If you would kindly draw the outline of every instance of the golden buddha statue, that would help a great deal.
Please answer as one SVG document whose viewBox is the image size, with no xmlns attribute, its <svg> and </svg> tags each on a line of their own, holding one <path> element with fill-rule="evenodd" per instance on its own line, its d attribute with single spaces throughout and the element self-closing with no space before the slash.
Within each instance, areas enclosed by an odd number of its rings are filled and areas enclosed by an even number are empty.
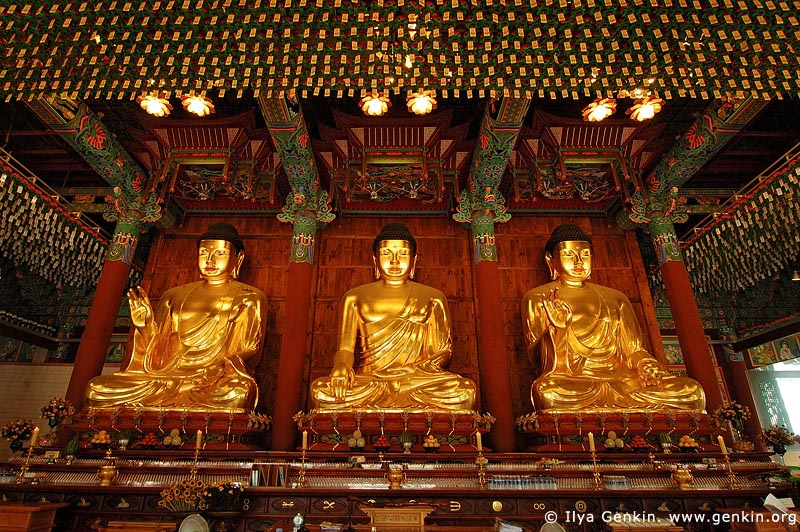
<svg viewBox="0 0 800 532">
<path fill-rule="evenodd" d="M 267 300 L 263 291 L 236 280 L 244 258 L 244 246 L 235 227 L 225 223 L 211 224 L 198 241 L 198 265 L 202 280 L 173 288 L 163 293 L 154 312 L 147 294 L 141 287 L 129 290 L 128 295 L 134 332 L 132 354 L 126 368 L 110 375 L 96 377 L 89 382 L 86 392 L 87 406 L 94 408 L 107 408 L 125 405 L 149 407 L 206 410 L 241 410 L 254 407 L 258 398 L 257 383 L 247 372 L 243 360 L 258 353 L 262 345 L 266 324 L 263 318 Z"/>
<path fill-rule="evenodd" d="M 412 281 L 416 263 L 416 241 L 404 225 L 393 223 L 385 226 L 373 242 L 373 259 L 377 281 L 351 289 L 343 296 L 338 345 L 330 377 L 318 379 L 311 384 L 312 407 L 325 410 L 364 409 L 427 409 L 472 410 L 475 397 L 475 384 L 470 380 L 441 368 L 450 360 L 452 344 L 447 300 L 441 291 Z M 357 340 L 361 347 L 358 368 L 354 367 Z"/>
<path fill-rule="evenodd" d="M 523 298 L 522 309 L 525 335 L 532 353 L 538 354 L 542 372 L 532 385 L 531 398 L 535 409 L 546 412 L 560 412 L 670 409 L 688 411 L 704 411 L 706 398 L 698 381 L 673 375 L 646 350 L 637 320 L 629 300 L 619 291 L 587 282 L 592 270 L 592 246 L 590 238 L 577 226 L 565 223 L 554 230 L 545 247 L 545 259 L 554 281 L 528 291 Z"/>
</svg>

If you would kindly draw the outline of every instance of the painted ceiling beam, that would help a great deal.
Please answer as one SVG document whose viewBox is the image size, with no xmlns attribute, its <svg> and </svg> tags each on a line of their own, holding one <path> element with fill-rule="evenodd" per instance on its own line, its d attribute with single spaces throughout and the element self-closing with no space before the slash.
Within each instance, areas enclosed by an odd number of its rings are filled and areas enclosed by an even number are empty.
<svg viewBox="0 0 800 532">
<path fill-rule="evenodd" d="M 464 223 L 471 223 L 476 212 L 493 213 L 493 222 L 504 222 L 511 218 L 506 211 L 505 200 L 499 190 L 499 184 L 505 174 L 520 132 L 524 118 L 532 100 L 521 98 L 505 98 L 500 101 L 497 117 L 493 119 L 491 106 L 487 107 L 481 125 L 478 141 L 473 156 L 469 174 L 469 188 L 461 192 L 458 199 L 458 212 L 452 217 L 457 221 Z"/>
<path fill-rule="evenodd" d="M 669 150 L 654 169 L 639 187 L 630 197 L 628 208 L 618 216 L 617 221 L 622 228 L 631 228 L 631 220 L 635 223 L 648 223 L 655 219 L 670 219 L 672 223 L 680 223 L 686 220 L 685 199 L 678 197 L 680 187 L 685 183 L 717 154 L 731 140 L 767 106 L 768 101 L 749 97 L 742 99 L 718 99 L 713 101 Z"/>
<path fill-rule="evenodd" d="M 104 217 L 111 221 L 135 218 L 139 223 L 156 222 L 161 218 L 161 209 L 158 197 L 154 190 L 157 183 L 150 183 L 145 172 L 126 151 L 111 132 L 93 112 L 81 101 L 62 95 L 49 95 L 41 99 L 25 102 L 31 110 L 47 126 L 55 132 L 63 139 L 105 180 L 112 186 L 112 191 Z"/>
<path fill-rule="evenodd" d="M 290 183 L 291 189 L 278 217 L 280 221 L 292 224 L 294 234 L 292 262 L 311 262 L 313 258 L 313 243 L 318 224 L 327 224 L 336 217 L 331 211 L 329 194 L 321 187 L 309 136 L 303 115 L 299 105 L 294 109 L 285 98 L 269 98 L 262 94 L 258 99 L 258 103 L 265 120 L 285 173 Z"/>
</svg>

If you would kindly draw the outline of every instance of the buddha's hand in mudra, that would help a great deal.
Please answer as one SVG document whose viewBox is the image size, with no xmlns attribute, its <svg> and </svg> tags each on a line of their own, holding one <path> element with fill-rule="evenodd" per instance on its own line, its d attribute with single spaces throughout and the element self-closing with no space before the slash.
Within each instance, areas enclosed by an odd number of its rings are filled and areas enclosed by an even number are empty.
<svg viewBox="0 0 800 532">
<path fill-rule="evenodd" d="M 346 396 L 347 391 L 352 387 L 355 375 L 353 368 L 345 364 L 334 364 L 330 379 L 331 383 L 331 390 L 334 396 L 338 400 L 343 400 Z"/>
<path fill-rule="evenodd" d="M 134 325 L 138 328 L 143 327 L 153 321 L 153 312 L 152 305 L 146 292 L 140 285 L 136 289 L 130 288 L 127 294 L 130 308 L 131 320 Z"/>
<path fill-rule="evenodd" d="M 662 377 L 668 373 L 667 369 L 661 363 L 654 359 L 650 358 L 644 358 L 637 365 L 637 370 L 639 381 L 642 386 L 655 386 L 660 387 L 662 383 Z"/>
<path fill-rule="evenodd" d="M 550 322 L 556 329 L 565 329 L 571 324 L 573 316 L 572 309 L 569 304 L 558 296 L 558 288 L 555 288 L 543 299 L 542 304 Z"/>
</svg>

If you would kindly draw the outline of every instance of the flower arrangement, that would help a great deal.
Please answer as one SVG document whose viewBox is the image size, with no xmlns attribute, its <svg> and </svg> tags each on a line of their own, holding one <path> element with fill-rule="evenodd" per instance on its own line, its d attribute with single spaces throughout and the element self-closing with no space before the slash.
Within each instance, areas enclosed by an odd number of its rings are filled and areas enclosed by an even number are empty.
<svg viewBox="0 0 800 532">
<path fill-rule="evenodd" d="M 243 483 L 227 479 L 207 486 L 203 493 L 203 496 L 208 509 L 212 511 L 228 511 L 242 509 L 237 507 L 244 489 Z"/>
<path fill-rule="evenodd" d="M 768 445 L 772 446 L 775 451 L 780 454 L 785 451 L 785 447 L 793 445 L 796 441 L 795 436 L 787 427 L 780 425 L 772 425 L 760 434 L 760 438 Z"/>
<path fill-rule="evenodd" d="M 167 509 L 174 512 L 190 512 L 207 509 L 207 505 L 205 496 L 206 484 L 200 479 L 195 477 L 191 477 L 174 483 L 165 489 L 161 491 L 158 507 Z"/>
<path fill-rule="evenodd" d="M 7 440 L 12 442 L 29 440 L 33 433 L 35 426 L 32 420 L 28 419 L 18 419 L 9 422 L 0 429 L 0 436 Z"/>
<path fill-rule="evenodd" d="M 715 410 L 714 414 L 718 419 L 728 421 L 736 421 L 740 420 L 743 421 L 749 419 L 751 415 L 750 409 L 746 406 L 734 401 L 727 405 L 721 406 Z"/>
<path fill-rule="evenodd" d="M 50 399 L 48 403 L 41 408 L 41 417 L 49 419 L 62 419 L 73 415 L 75 411 L 71 402 L 65 399 L 54 397 Z"/>
</svg>

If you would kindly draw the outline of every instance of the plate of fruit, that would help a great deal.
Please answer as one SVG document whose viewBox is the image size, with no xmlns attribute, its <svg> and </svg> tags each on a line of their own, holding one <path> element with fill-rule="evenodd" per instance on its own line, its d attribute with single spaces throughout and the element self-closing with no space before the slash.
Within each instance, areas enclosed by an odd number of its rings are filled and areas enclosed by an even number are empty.
<svg viewBox="0 0 800 532">
<path fill-rule="evenodd" d="M 110 436 L 106 430 L 100 430 L 91 437 L 90 442 L 90 446 L 95 448 L 102 449 L 108 449 L 111 444 L 111 440 Z"/>
<path fill-rule="evenodd" d="M 147 449 L 151 450 L 156 448 L 160 444 L 160 439 L 154 432 L 149 432 L 137 443 L 138 447 L 142 449 Z"/>
<path fill-rule="evenodd" d="M 698 452 L 699 448 L 699 443 L 692 437 L 688 435 L 684 435 L 679 438 L 678 447 L 681 452 Z"/>
<path fill-rule="evenodd" d="M 629 444 L 629 445 L 634 452 L 638 452 L 643 453 L 648 451 L 650 447 L 644 438 L 640 435 L 634 435 Z"/>
<path fill-rule="evenodd" d="M 423 444 L 423 448 L 425 452 L 432 453 L 438 452 L 439 448 L 441 445 L 438 439 L 434 435 L 428 434 L 424 439 Z"/>
<path fill-rule="evenodd" d="M 625 443 L 623 439 L 619 437 L 615 431 L 609 431 L 605 440 L 604 443 L 606 450 L 611 451 L 619 451 L 623 449 L 625 445 Z"/>
<path fill-rule="evenodd" d="M 374 449 L 379 452 L 383 452 L 388 450 L 392 446 L 384 434 L 381 434 L 378 438 L 373 444 Z"/>
</svg>

